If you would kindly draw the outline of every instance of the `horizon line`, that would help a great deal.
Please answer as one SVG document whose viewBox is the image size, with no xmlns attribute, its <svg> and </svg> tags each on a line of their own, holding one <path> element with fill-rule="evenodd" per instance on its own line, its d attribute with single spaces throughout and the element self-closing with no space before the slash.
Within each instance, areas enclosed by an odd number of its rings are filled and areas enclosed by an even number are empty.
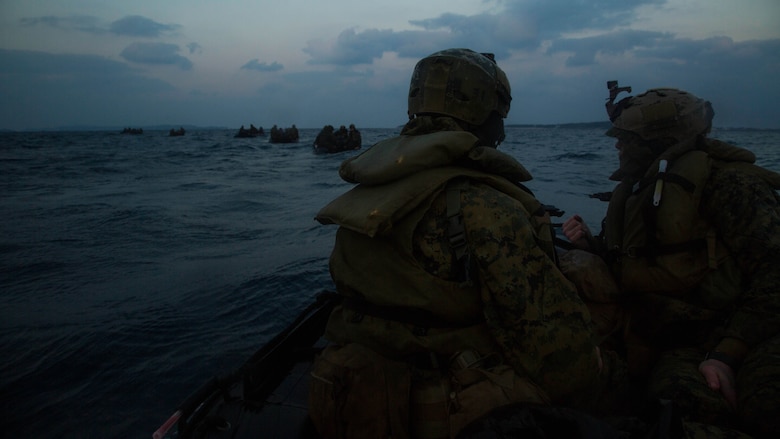
<svg viewBox="0 0 780 439">
<path fill-rule="evenodd" d="M 6 133 L 21 132 L 91 131 L 120 131 L 128 126 L 103 125 L 70 125 L 57 127 L 37 128 L 11 129 L 7 128 L 0 128 L 0 132 Z M 188 130 L 237 130 L 240 128 L 233 128 L 225 126 L 209 125 L 175 124 L 155 124 L 144 126 L 145 125 L 129 126 L 129 128 L 138 128 L 151 131 L 166 131 L 183 127 Z M 538 123 L 510 123 L 504 125 L 507 127 L 609 127 L 612 123 L 608 121 L 593 121 L 589 122 Z M 747 130 L 768 131 L 775 131 L 780 130 L 780 128 L 770 128 L 735 126 L 714 126 L 713 129 Z M 394 129 L 404 126 L 402 125 L 385 127 L 363 127 L 358 129 Z M 320 129 L 323 127 L 298 127 L 298 129 Z"/>
</svg>

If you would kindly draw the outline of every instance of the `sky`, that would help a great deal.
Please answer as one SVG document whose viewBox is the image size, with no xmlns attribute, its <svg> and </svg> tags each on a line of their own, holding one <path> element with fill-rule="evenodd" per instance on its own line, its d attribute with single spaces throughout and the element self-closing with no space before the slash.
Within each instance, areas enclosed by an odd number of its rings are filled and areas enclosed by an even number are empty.
<svg viewBox="0 0 780 439">
<path fill-rule="evenodd" d="M 234 128 L 245 125 L 311 128 L 354 123 L 359 128 L 388 128 L 405 124 L 409 82 L 415 63 L 435 51 L 458 47 L 493 53 L 510 80 L 513 100 L 507 124 L 553 124 L 606 121 L 607 80 L 618 80 L 621 86 L 631 86 L 635 94 L 656 87 L 681 88 L 713 102 L 716 127 L 780 128 L 780 0 L 369 0 L 0 0 L 0 129 L 27 130 L 83 126 L 127 127 L 196 125 Z"/>
</svg>

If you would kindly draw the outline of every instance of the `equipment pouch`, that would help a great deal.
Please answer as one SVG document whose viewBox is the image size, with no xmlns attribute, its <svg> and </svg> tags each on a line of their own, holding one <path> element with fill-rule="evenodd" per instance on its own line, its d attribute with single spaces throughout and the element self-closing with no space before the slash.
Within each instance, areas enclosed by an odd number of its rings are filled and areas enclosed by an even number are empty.
<svg viewBox="0 0 780 439">
<path fill-rule="evenodd" d="M 455 398 L 450 415 L 450 426 L 451 436 L 455 437 L 459 432 L 473 421 L 481 417 L 496 408 L 515 403 L 526 403 L 530 405 L 549 405 L 549 399 L 545 392 L 530 380 L 515 373 L 513 369 L 506 365 L 501 365 L 489 370 L 465 369 L 455 372 L 453 378 L 457 388 L 459 382 L 469 381 L 471 384 L 455 392 Z M 480 373 L 484 378 L 473 383 L 472 371 Z"/>
<path fill-rule="evenodd" d="M 311 371 L 309 399 L 309 414 L 319 434 L 325 439 L 336 438 L 341 439 L 379 437 L 409 438 L 409 410 L 411 371 L 408 363 L 391 360 L 359 344 L 352 343 L 344 346 L 329 346 L 316 358 Z"/>
</svg>

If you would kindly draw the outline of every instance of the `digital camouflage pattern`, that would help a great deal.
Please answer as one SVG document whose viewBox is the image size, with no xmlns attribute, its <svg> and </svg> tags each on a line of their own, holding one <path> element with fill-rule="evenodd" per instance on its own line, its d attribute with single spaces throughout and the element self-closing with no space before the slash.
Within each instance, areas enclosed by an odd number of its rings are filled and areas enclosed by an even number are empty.
<svg viewBox="0 0 780 439">
<path fill-rule="evenodd" d="M 558 402 L 580 404 L 587 400 L 588 409 L 592 409 L 590 397 L 599 395 L 598 384 L 611 380 L 620 381 L 614 376 L 607 376 L 607 369 L 615 375 L 623 374 L 618 360 L 608 364 L 603 375 L 599 375 L 598 363 L 589 311 L 577 294 L 576 289 L 557 268 L 554 259 L 540 247 L 528 212 L 519 211 L 517 203 L 494 189 L 473 183 L 460 196 L 469 247 L 475 269 L 474 281 L 479 282 L 484 313 L 489 329 L 508 364 L 523 375 L 531 377 Z M 440 196 L 433 203 L 416 230 L 414 238 L 417 255 L 429 272 L 446 275 L 453 271 L 453 263 L 447 244 L 446 197 Z M 620 388 L 612 388 L 616 394 Z"/>
<path fill-rule="evenodd" d="M 613 122 L 613 127 L 606 132 L 608 136 L 619 137 L 625 133 L 631 133 L 646 141 L 661 139 L 673 139 L 677 141 L 694 138 L 698 135 L 709 132 L 714 112 L 709 102 L 683 90 L 667 88 L 658 88 L 649 90 L 639 95 L 625 98 L 618 103 L 610 117 Z"/>
<path fill-rule="evenodd" d="M 737 374 L 738 410 L 734 412 L 719 393 L 713 391 L 707 386 L 698 370 L 698 366 L 705 354 L 703 350 L 693 348 L 672 350 L 664 353 L 656 365 L 648 385 L 648 395 L 651 400 L 665 399 L 674 401 L 682 418 L 690 422 L 689 430 L 699 432 L 692 437 L 714 437 L 718 438 L 745 437 L 744 433 L 740 436 L 738 431 L 744 431 L 758 437 L 773 437 L 777 431 L 777 420 L 778 406 L 777 397 L 780 393 L 777 368 L 780 363 L 780 337 L 777 337 L 755 348 L 741 366 Z M 731 431 L 728 435 L 720 434 L 712 435 L 712 431 Z"/>
<path fill-rule="evenodd" d="M 681 430 L 682 434 L 681 439 L 752 439 L 754 438 L 736 429 L 720 427 L 714 425 L 688 421 L 683 421 Z"/>
<path fill-rule="evenodd" d="M 423 132 L 416 135 L 387 139 L 342 165 L 341 175 L 360 184 L 322 209 L 317 220 L 340 225 L 331 259 L 331 273 L 339 293 L 382 305 L 398 306 L 416 304 L 441 319 L 456 321 L 465 320 L 441 315 L 441 311 L 461 309 L 443 301 L 471 303 L 460 295 L 472 293 L 477 305 L 470 310 L 480 313 L 490 341 L 479 347 L 467 344 L 478 336 L 477 331 L 462 341 L 448 336 L 455 329 L 432 329 L 421 333 L 410 325 L 381 319 L 375 315 L 359 317 L 348 309 L 337 309 L 332 315 L 325 335 L 339 343 L 360 342 L 387 355 L 436 352 L 448 357 L 462 349 L 475 349 L 484 356 L 496 353 L 520 376 L 529 378 L 547 393 L 552 402 L 596 411 L 618 399 L 610 396 L 624 391 L 625 370 L 615 355 L 603 352 L 604 366 L 599 371 L 599 357 L 589 311 L 577 294 L 575 286 L 557 269 L 549 220 L 540 203 L 527 191 L 502 175 L 530 177 L 514 159 L 493 149 L 476 146 L 453 156 L 463 132 Z M 443 175 L 458 189 L 469 257 L 469 282 L 461 281 L 464 266 L 456 261 L 449 240 L 447 189 L 437 187 Z M 373 225 L 375 218 L 382 219 L 381 225 Z M 420 127 L 419 118 L 409 123 Z M 440 124 L 423 124 L 433 129 Z"/>
<path fill-rule="evenodd" d="M 774 188 L 758 174 L 737 169 L 727 168 L 715 171 L 705 189 L 702 206 L 703 214 L 707 216 L 721 233 L 726 244 L 733 253 L 745 281 L 736 309 L 725 327 L 723 336 L 744 341 L 749 350 L 737 374 L 738 413 L 741 423 L 749 432 L 767 434 L 780 432 L 780 363 L 780 268 L 780 198 L 776 190 L 778 186 L 775 180 Z"/>
<path fill-rule="evenodd" d="M 705 187 L 702 199 L 702 215 L 709 219 L 721 235 L 726 245 L 736 260 L 745 282 L 738 305 L 726 328 L 725 336 L 741 339 L 751 347 L 780 334 L 780 256 L 780 198 L 775 189 L 757 173 L 760 169 L 723 168 L 716 169 Z"/>
<path fill-rule="evenodd" d="M 617 88 L 617 81 L 612 81 L 607 111 L 613 126 L 606 134 L 618 138 L 620 168 L 610 178 L 621 182 L 613 194 L 602 235 L 617 277 L 632 307 L 626 347 L 629 366 L 640 387 L 647 384 L 647 400 L 669 399 L 679 407 L 685 422 L 694 429 L 686 437 L 733 437 L 734 432 L 708 430 L 735 428 L 760 437 L 774 437 L 780 430 L 780 322 L 780 214 L 780 175 L 754 165 L 754 153 L 705 136 L 710 130 L 714 112 L 710 103 L 680 89 L 653 89 L 613 104 L 616 94 L 631 87 Z M 723 353 L 735 361 L 737 408 L 732 410 L 719 392 L 710 389 L 698 369 L 708 351 Z M 669 184 L 682 185 L 678 176 L 661 175 L 659 161 L 666 160 L 672 170 L 677 160 L 689 164 L 678 168 L 682 177 L 693 183 L 689 202 L 684 197 L 670 198 L 675 203 L 653 210 L 653 190 L 641 183 L 665 180 L 663 197 Z M 643 234 L 647 242 L 680 243 L 688 248 L 666 255 L 648 252 L 649 256 L 626 253 L 626 241 L 641 247 Z M 667 272 L 680 275 L 663 278 L 663 258 L 680 258 Z M 706 231 L 705 248 L 694 248 L 690 243 L 701 242 Z M 707 157 L 705 162 L 685 161 L 695 155 Z M 626 270 L 636 278 L 626 289 Z M 702 277 L 693 267 L 709 267 Z M 690 212 L 696 213 L 695 221 L 687 221 Z"/>
<path fill-rule="evenodd" d="M 776 191 L 780 186 L 780 176 L 746 161 L 732 162 L 724 159 L 729 153 L 743 156 L 745 151 L 712 139 L 703 139 L 698 148 L 710 152 L 713 159 L 711 174 L 702 191 L 698 214 L 717 232 L 720 245 L 725 246 L 734 264 L 720 267 L 734 267 L 742 281 L 738 286 L 715 282 L 680 291 L 659 291 L 635 294 L 634 299 L 643 305 L 631 317 L 632 333 L 645 334 L 643 344 L 653 352 L 645 357 L 648 366 L 656 366 L 648 376 L 648 401 L 664 398 L 671 399 L 681 407 L 686 420 L 741 430 L 760 437 L 780 430 L 780 367 L 780 237 L 780 199 Z M 707 351 L 722 351 L 742 363 L 737 372 L 738 406 L 736 412 L 730 409 L 720 394 L 708 389 L 698 368 Z M 633 364 L 631 356 L 633 346 L 629 345 L 629 363 Z"/>
<path fill-rule="evenodd" d="M 447 49 L 427 56 L 418 62 L 412 74 L 408 98 L 408 113 L 410 117 L 423 114 L 437 114 L 450 116 L 473 125 L 482 125 L 491 113 L 496 112 L 502 119 L 508 115 L 511 101 L 511 89 L 505 73 L 497 65 L 492 54 L 485 54 L 466 49 Z"/>
</svg>

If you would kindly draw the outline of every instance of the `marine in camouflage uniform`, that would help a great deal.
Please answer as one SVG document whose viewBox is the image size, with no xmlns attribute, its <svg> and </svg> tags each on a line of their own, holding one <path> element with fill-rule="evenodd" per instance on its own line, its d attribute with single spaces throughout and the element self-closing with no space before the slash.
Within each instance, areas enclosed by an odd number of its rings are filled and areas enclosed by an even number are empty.
<svg viewBox="0 0 780 439">
<path fill-rule="evenodd" d="M 614 127 L 606 133 L 617 138 L 621 167 L 611 178 L 620 181 L 612 195 L 600 239 L 595 247 L 588 244 L 589 233 L 578 218 L 565 221 L 564 232 L 572 241 L 602 252 L 614 272 L 630 315 L 626 341 L 626 352 L 631 371 L 641 386 L 646 386 L 648 400 L 669 399 L 677 405 L 690 430 L 689 436 L 704 437 L 719 426 L 738 429 L 760 437 L 780 432 L 780 308 L 780 214 L 780 175 L 754 165 L 755 157 L 750 151 L 707 137 L 714 114 L 710 103 L 677 89 L 654 89 L 614 104 L 615 92 L 606 106 Z"/>
<path fill-rule="evenodd" d="M 340 165 L 341 178 L 358 185 L 323 208 L 316 217 L 322 223 L 340 225 L 329 264 L 332 277 L 345 302 L 332 312 L 325 336 L 336 344 L 358 343 L 393 359 L 430 359 L 447 369 L 447 363 L 468 353 L 475 366 L 500 383 L 491 366 L 506 365 L 533 388 L 526 402 L 575 406 L 596 410 L 597 403 L 607 403 L 601 392 L 605 387 L 622 388 L 613 379 L 620 374 L 620 365 L 615 356 L 597 349 L 589 312 L 574 288 L 557 267 L 549 216 L 544 207 L 521 183 L 532 178 L 518 161 L 494 149 L 504 138 L 503 121 L 510 107 L 510 87 L 505 75 L 490 56 L 463 49 L 453 49 L 435 53 L 419 62 L 412 77 L 409 98 L 409 120 L 398 137 L 385 140 Z M 450 412 L 456 411 L 457 401 L 448 401 Z"/>
</svg>

